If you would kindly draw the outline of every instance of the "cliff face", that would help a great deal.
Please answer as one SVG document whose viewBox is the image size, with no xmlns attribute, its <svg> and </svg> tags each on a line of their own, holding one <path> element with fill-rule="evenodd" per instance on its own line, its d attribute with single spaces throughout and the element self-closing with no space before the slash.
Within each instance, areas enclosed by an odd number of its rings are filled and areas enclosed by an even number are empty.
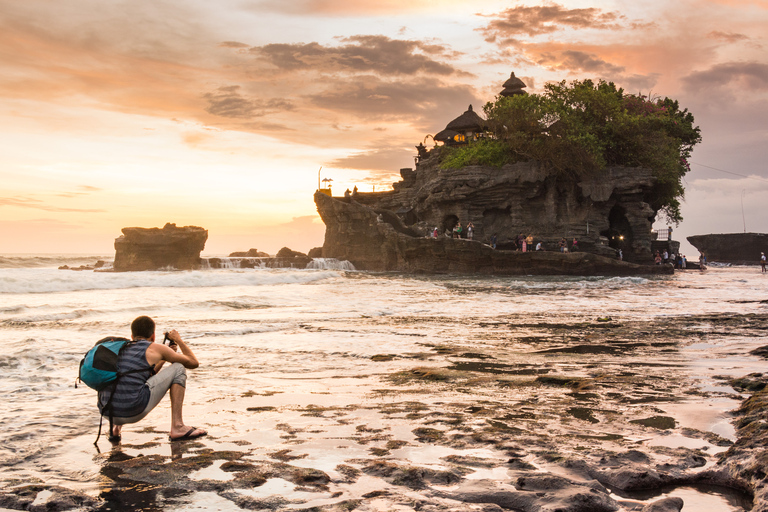
<svg viewBox="0 0 768 512">
<path fill-rule="evenodd" d="M 609 168 L 596 176 L 576 182 L 544 170 L 534 161 L 496 168 L 473 166 L 456 169 L 439 169 L 437 149 L 419 162 L 415 171 L 408 169 L 401 171 L 403 180 L 394 184 L 394 191 L 357 194 L 349 198 L 335 199 L 316 193 L 315 200 L 327 229 L 322 256 L 349 260 L 360 269 L 383 270 L 501 273 L 584 274 L 588 271 L 565 268 L 571 265 L 597 265 L 610 274 L 622 273 L 604 262 L 597 263 L 593 255 L 615 259 L 620 247 L 626 261 L 641 263 L 651 263 L 651 230 L 654 213 L 645 199 L 651 194 L 655 181 L 650 170 L 634 168 Z M 575 254 L 536 255 L 493 250 L 478 242 L 488 243 L 494 233 L 501 248 L 520 234 L 532 237 L 531 249 L 540 241 L 548 252 L 558 252 L 560 240 L 565 237 L 570 248 L 573 238 L 578 240 L 579 252 Z M 474 224 L 474 242 L 444 236 L 459 222 L 465 227 L 469 221 Z M 540 267 L 538 272 L 527 272 L 529 259 Z M 436 226 L 441 236 L 437 239 L 426 238 Z M 618 265 L 625 271 L 626 262 Z"/>
<path fill-rule="evenodd" d="M 768 234 L 760 233 L 732 233 L 730 234 L 711 234 L 690 236 L 686 239 L 710 261 L 738 264 L 758 264 L 760 260 L 760 252 L 768 253 Z"/>
<path fill-rule="evenodd" d="M 169 268 L 180 270 L 198 269 L 201 263 L 200 254 L 204 247 L 207 240 L 208 231 L 200 227 L 192 226 L 178 227 L 174 224 L 168 223 L 162 228 L 148 228 L 130 227 L 122 229 L 123 235 L 116 239 L 114 245 L 116 251 L 114 265 L 114 271 L 136 271 L 155 270 Z"/>
<path fill-rule="evenodd" d="M 437 227 L 441 235 L 459 221 L 464 227 L 469 221 L 475 225 L 475 240 L 488 241 L 495 233 L 500 243 L 514 239 L 519 233 L 532 236 L 534 245 L 541 240 L 546 250 L 556 250 L 562 237 L 570 243 L 576 237 L 582 251 L 614 257 L 618 248 L 622 249 L 625 260 L 643 263 L 651 262 L 651 230 L 654 213 L 645 199 L 651 194 L 655 181 L 650 170 L 638 168 L 609 168 L 594 177 L 577 182 L 563 178 L 543 169 L 535 162 L 519 163 L 498 168 L 471 166 L 458 169 L 439 169 L 437 149 L 431 152 L 432 156 L 419 162 L 415 171 L 402 170 L 403 181 L 394 184 L 394 192 L 359 194 L 353 199 L 377 210 L 397 212 L 413 229 L 425 234 Z"/>
<path fill-rule="evenodd" d="M 413 273 L 442 273 L 508 275 L 632 275 L 659 273 L 672 273 L 672 267 L 639 265 L 584 252 L 562 253 L 554 251 L 522 252 L 495 250 L 482 242 L 444 237 L 435 238 L 416 236 L 403 224 L 396 221 L 397 217 L 351 200 L 332 198 L 317 191 L 314 197 L 321 217 L 326 225 L 325 243 L 323 247 L 323 257 L 350 261 L 357 269 L 380 271 L 399 271 Z"/>
</svg>

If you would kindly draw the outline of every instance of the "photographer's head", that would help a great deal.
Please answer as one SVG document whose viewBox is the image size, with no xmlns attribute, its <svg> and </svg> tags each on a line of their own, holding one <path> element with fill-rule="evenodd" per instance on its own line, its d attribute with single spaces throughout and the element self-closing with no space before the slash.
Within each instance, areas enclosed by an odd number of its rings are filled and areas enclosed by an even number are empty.
<svg viewBox="0 0 768 512">
<path fill-rule="evenodd" d="M 136 340 L 140 338 L 153 341 L 155 331 L 155 323 L 152 318 L 145 316 L 139 316 L 132 322 L 131 327 L 132 339 Z"/>
</svg>

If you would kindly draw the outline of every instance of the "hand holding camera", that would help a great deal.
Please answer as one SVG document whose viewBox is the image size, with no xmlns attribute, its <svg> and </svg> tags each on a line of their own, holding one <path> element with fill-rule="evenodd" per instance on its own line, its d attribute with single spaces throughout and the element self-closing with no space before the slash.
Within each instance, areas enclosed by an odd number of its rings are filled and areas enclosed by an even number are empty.
<svg viewBox="0 0 768 512">
<path fill-rule="evenodd" d="M 177 345 L 177 344 L 175 340 L 174 339 L 174 335 L 178 337 L 178 333 L 175 332 L 177 331 L 167 331 L 164 333 L 164 337 L 163 344 L 172 348 L 176 351 Z"/>
</svg>

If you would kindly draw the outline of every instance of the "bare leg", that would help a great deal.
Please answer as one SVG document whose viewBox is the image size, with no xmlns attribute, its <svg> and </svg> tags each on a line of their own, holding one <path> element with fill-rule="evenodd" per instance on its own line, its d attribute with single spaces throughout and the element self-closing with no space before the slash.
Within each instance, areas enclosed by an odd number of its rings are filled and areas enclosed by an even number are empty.
<svg viewBox="0 0 768 512">
<path fill-rule="evenodd" d="M 171 412 L 171 426 L 169 434 L 171 438 L 176 438 L 188 434 L 190 427 L 185 426 L 183 422 L 182 413 L 183 402 L 185 393 L 185 387 L 178 384 L 172 384 L 170 388 Z M 201 435 L 206 432 L 202 429 L 196 429 L 190 434 L 194 436 Z"/>
<path fill-rule="evenodd" d="M 117 437 L 121 436 L 122 425 L 113 425 L 112 434 L 112 436 L 116 436 Z"/>
</svg>

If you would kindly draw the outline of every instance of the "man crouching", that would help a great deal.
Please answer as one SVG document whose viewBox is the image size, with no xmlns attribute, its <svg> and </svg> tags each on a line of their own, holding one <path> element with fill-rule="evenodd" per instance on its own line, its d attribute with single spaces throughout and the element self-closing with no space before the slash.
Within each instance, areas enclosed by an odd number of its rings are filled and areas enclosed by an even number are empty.
<svg viewBox="0 0 768 512">
<path fill-rule="evenodd" d="M 171 441 L 201 437 L 207 434 L 205 430 L 185 425 L 182 418 L 182 411 L 186 382 L 186 369 L 198 368 L 199 363 L 193 352 L 176 330 L 168 332 L 169 346 L 155 342 L 155 323 L 149 316 L 141 316 L 132 321 L 131 328 L 133 342 L 127 345 L 118 358 L 118 369 L 121 373 L 133 371 L 122 376 L 114 390 L 114 397 L 111 390 L 103 390 L 99 392 L 98 401 L 99 410 L 103 417 L 109 418 L 109 411 L 105 409 L 109 402 L 112 412 L 112 429 L 108 440 L 114 442 L 120 441 L 122 425 L 136 423 L 145 417 L 160 401 L 170 388 L 171 412 L 171 422 L 169 437 Z M 162 369 L 165 362 L 172 363 L 169 367 Z"/>
</svg>

